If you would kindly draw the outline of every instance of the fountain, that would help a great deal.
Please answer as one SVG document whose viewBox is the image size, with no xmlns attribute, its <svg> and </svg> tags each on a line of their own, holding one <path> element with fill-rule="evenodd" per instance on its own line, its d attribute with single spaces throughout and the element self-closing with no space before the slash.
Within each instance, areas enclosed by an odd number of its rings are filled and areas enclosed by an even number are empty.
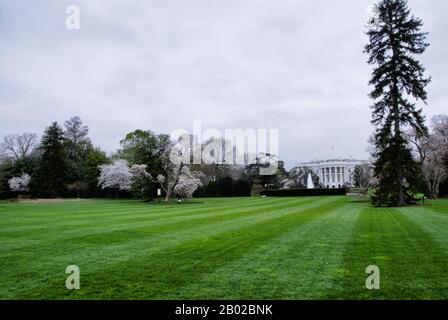
<svg viewBox="0 0 448 320">
<path fill-rule="evenodd" d="M 315 188 L 314 183 L 312 179 L 312 177 L 311 173 L 308 174 L 307 185 L 307 189 L 313 189 Z"/>
</svg>

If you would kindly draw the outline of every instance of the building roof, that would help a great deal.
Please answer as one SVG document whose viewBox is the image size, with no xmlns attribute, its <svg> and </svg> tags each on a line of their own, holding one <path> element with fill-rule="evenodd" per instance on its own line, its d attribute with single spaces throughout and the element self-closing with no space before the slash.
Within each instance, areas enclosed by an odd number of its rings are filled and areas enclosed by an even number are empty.
<svg viewBox="0 0 448 320">
<path fill-rule="evenodd" d="M 318 165 L 326 163 L 345 163 L 343 162 L 350 163 L 361 163 L 368 162 L 368 160 L 349 159 L 328 159 L 326 160 L 317 160 L 309 162 L 306 162 L 298 164 L 299 168 L 301 166 L 314 165 Z"/>
</svg>

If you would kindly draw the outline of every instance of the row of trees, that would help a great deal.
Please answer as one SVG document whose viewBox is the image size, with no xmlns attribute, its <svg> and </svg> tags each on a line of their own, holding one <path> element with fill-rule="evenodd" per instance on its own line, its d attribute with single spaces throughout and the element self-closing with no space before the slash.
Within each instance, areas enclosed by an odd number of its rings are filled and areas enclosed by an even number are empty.
<svg viewBox="0 0 448 320">
<path fill-rule="evenodd" d="M 39 142 L 36 134 L 26 133 L 18 135 L 7 135 L 0 145 L 0 197 L 10 197 L 19 194 L 45 198 L 58 197 L 93 197 L 129 195 L 140 198 L 164 197 L 168 199 L 172 197 L 189 198 L 196 192 L 196 196 L 250 196 L 252 191 L 259 192 L 266 188 L 279 188 L 286 173 L 281 162 L 277 173 L 271 176 L 259 176 L 259 169 L 264 166 L 259 158 L 246 166 L 209 164 L 192 165 L 182 157 L 186 151 L 182 145 L 171 141 L 167 134 L 156 134 L 149 130 L 136 130 L 126 135 L 120 142 L 120 149 L 109 156 L 98 147 L 94 147 L 88 135 L 89 129 L 79 117 L 73 117 L 61 126 L 55 121 L 47 128 Z M 214 141 L 206 141 L 204 147 Z"/>
<path fill-rule="evenodd" d="M 5 197 L 11 196 L 13 192 L 28 193 L 37 197 L 60 197 L 74 194 L 81 195 L 98 196 L 103 193 L 96 182 L 99 172 L 98 166 L 109 161 L 105 153 L 98 148 L 94 147 L 88 137 L 88 127 L 84 126 L 78 116 L 64 122 L 63 128 L 56 122 L 52 123 L 45 131 L 39 142 L 36 134 L 29 133 L 9 135 L 5 137 L 0 145 L 0 196 Z"/>
<path fill-rule="evenodd" d="M 120 150 L 109 156 L 98 147 L 94 147 L 88 135 L 89 129 L 78 116 L 64 122 L 62 127 L 55 122 L 48 127 L 39 142 L 36 134 L 7 135 L 0 145 L 0 197 L 11 197 L 18 193 L 38 197 L 116 197 L 123 195 L 144 198 L 163 197 L 167 200 L 175 195 L 180 198 L 201 197 L 220 197 L 247 196 L 258 194 L 267 189 L 287 189 L 306 188 L 308 175 L 311 174 L 315 187 L 324 187 L 315 172 L 309 168 L 297 167 L 286 172 L 283 161 L 278 161 L 278 171 L 272 175 L 260 175 L 260 169 L 267 164 L 261 159 L 268 155 L 260 155 L 255 161 L 244 166 L 221 164 L 207 164 L 193 165 L 181 161 L 184 151 L 182 146 L 170 140 L 168 135 L 139 130 L 129 133 L 120 142 Z M 423 185 L 427 194 L 434 198 L 438 196 L 440 183 L 447 178 L 448 150 L 448 116 L 438 116 L 433 119 L 431 134 L 423 136 L 413 131 L 408 132 L 406 136 L 413 151 L 413 157 L 421 168 Z M 365 189 L 378 186 L 378 178 L 373 176 L 371 164 L 368 163 L 355 167 L 352 178 L 356 186 Z M 213 141 L 206 141 L 203 148 Z M 173 157 L 178 157 L 178 161 L 173 161 Z M 375 147 L 372 154 L 376 154 Z"/>
</svg>

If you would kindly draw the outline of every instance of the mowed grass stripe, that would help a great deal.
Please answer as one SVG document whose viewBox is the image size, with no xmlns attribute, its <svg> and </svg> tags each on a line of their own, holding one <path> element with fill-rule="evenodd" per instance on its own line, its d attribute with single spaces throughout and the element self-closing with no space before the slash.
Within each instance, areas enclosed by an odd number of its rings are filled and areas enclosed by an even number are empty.
<svg viewBox="0 0 448 320">
<path fill-rule="evenodd" d="M 167 230 L 162 234 L 157 234 L 157 227 L 150 228 L 151 234 L 147 232 L 133 232 L 124 230 L 124 239 L 115 233 L 107 234 L 91 242 L 66 240 L 53 242 L 42 246 L 35 246 L 26 250 L 17 250 L 12 254 L 1 254 L 0 265 L 10 271 L 13 277 L 3 279 L 12 284 L 12 288 L 16 287 L 14 284 L 22 278 L 38 284 L 41 280 L 40 275 L 47 273 L 46 269 L 57 273 L 65 265 L 75 263 L 89 265 L 92 269 L 96 266 L 102 267 L 104 264 L 123 261 L 155 250 L 159 250 L 199 237 L 216 234 L 223 231 L 239 228 L 241 224 L 251 224 L 271 219 L 276 215 L 270 215 L 268 211 L 261 209 L 258 214 L 227 221 L 216 221 L 211 224 L 187 224 L 180 226 L 178 230 Z M 285 214 L 293 210 L 299 211 L 328 202 L 332 199 L 319 199 L 315 198 L 311 204 L 295 208 L 290 205 L 283 205 L 283 211 L 279 208 L 275 209 L 277 215 Z M 295 199 L 300 203 L 304 199 Z M 52 235 L 47 235 L 52 239 Z M 33 268 L 28 267 L 32 264 Z M 45 254 L 41 255 L 43 250 Z"/>
<path fill-rule="evenodd" d="M 434 205 L 432 204 L 429 206 L 409 208 L 402 208 L 398 209 L 403 215 L 414 223 L 430 237 L 432 241 L 436 242 L 439 247 L 443 248 L 444 252 L 448 253 L 448 216 L 447 212 L 441 212 L 438 210 L 434 210 Z M 447 273 L 448 271 L 448 260 L 447 263 Z"/>
<path fill-rule="evenodd" d="M 13 234 L 31 232 L 36 235 L 37 233 L 33 231 L 48 233 L 49 228 L 59 231 L 72 230 L 76 230 L 76 228 L 93 227 L 97 226 L 104 227 L 111 225 L 119 225 L 121 221 L 128 225 L 133 221 L 141 222 L 142 220 L 149 221 L 176 219 L 183 217 L 203 216 L 213 214 L 219 212 L 223 214 L 229 211 L 240 211 L 245 208 L 249 210 L 254 210 L 261 207 L 266 208 L 274 207 L 279 205 L 280 201 L 271 199 L 266 201 L 253 201 L 250 205 L 219 207 L 195 205 L 195 208 L 187 211 L 181 209 L 182 206 L 173 206 L 168 213 L 160 213 L 155 206 L 142 203 L 143 210 L 128 211 L 123 209 L 118 217 L 113 213 L 108 216 L 98 217 L 92 214 L 92 217 L 79 219 L 76 214 L 65 215 L 64 217 L 56 215 L 49 226 L 48 221 L 43 223 L 34 224 L 33 221 L 27 221 L 26 225 L 15 226 L 11 228 L 7 226 L 2 227 L 2 232 L 5 236 L 9 233 Z M 165 207 L 166 205 L 160 203 L 160 206 Z M 189 207 L 193 207 L 193 205 L 188 205 Z"/>
<path fill-rule="evenodd" d="M 232 254 L 237 254 L 239 247 L 258 245 L 260 241 L 265 241 L 274 234 L 266 231 L 278 228 L 279 233 L 282 228 L 291 228 L 289 217 L 296 217 L 300 219 L 316 217 L 319 213 L 308 209 L 322 206 L 330 210 L 337 199 L 316 199 L 314 203 L 296 208 L 289 206 L 267 215 L 262 215 L 218 223 L 210 228 L 206 225 L 197 227 L 198 229 L 176 233 L 172 235 L 175 239 L 170 241 L 170 234 L 165 234 L 166 238 L 140 239 L 123 244 L 111 245 L 104 244 L 104 249 L 85 250 L 83 255 L 79 250 L 65 256 L 63 251 L 52 260 L 42 261 L 36 267 L 51 278 L 43 284 L 41 277 L 30 279 L 35 272 L 27 269 L 21 274 L 16 271 L 18 281 L 23 278 L 28 279 L 28 287 L 34 287 L 30 296 L 30 290 L 18 288 L 8 292 L 8 296 L 33 298 L 36 294 L 51 298 L 62 294 L 69 299 L 74 293 L 68 293 L 60 285 L 65 276 L 59 269 L 64 268 L 68 264 L 77 262 L 83 270 L 83 280 L 85 284 L 85 291 L 75 293 L 74 298 L 80 297 L 89 290 L 89 294 L 98 297 L 110 296 L 115 298 L 123 297 L 119 292 L 127 293 L 134 292 L 131 296 L 135 297 L 140 295 L 138 287 L 142 286 L 146 287 L 146 281 L 141 277 L 160 274 L 159 280 L 163 282 L 167 281 L 167 286 L 163 290 L 171 290 L 168 284 L 177 281 L 179 275 L 168 273 L 170 269 L 188 265 L 191 259 L 196 260 L 195 250 L 206 253 L 214 252 L 218 253 L 229 252 L 227 257 L 215 257 L 209 263 L 219 265 L 234 258 Z M 191 276 L 196 276 L 200 270 L 189 270 Z M 110 288 L 104 285 L 105 277 L 109 278 Z M 186 282 L 192 281 L 185 277 Z M 123 286 L 128 287 L 123 292 Z M 164 261 L 163 257 L 170 260 Z M 110 290 L 114 292 L 112 296 Z"/>
<path fill-rule="evenodd" d="M 425 209 L 429 209 L 429 210 L 437 212 L 442 214 L 446 216 L 448 216 L 448 200 L 446 199 L 442 199 L 444 200 L 434 201 L 429 201 L 429 205 L 425 206 Z"/>
<path fill-rule="evenodd" d="M 71 252 L 75 251 L 81 257 L 85 254 L 89 255 L 93 251 L 97 252 L 103 249 L 107 252 L 112 254 L 111 260 L 117 258 L 114 251 L 119 251 L 132 250 L 141 246 L 156 248 L 162 248 L 168 245 L 192 236 L 202 236 L 197 230 L 202 229 L 202 234 L 207 234 L 213 232 L 219 232 L 228 228 L 238 227 L 237 223 L 249 224 L 270 219 L 278 215 L 287 213 L 292 210 L 305 210 L 313 206 L 319 205 L 317 197 L 310 199 L 294 199 L 297 203 L 293 206 L 280 202 L 278 207 L 267 209 L 256 210 L 240 216 L 236 214 L 225 219 L 221 217 L 211 217 L 202 221 L 194 221 L 194 223 L 180 223 L 175 226 L 171 225 L 150 226 L 135 230 L 109 231 L 105 229 L 106 233 L 89 239 L 90 232 L 82 236 L 82 230 L 79 230 L 76 237 L 67 239 L 64 241 L 56 240 L 54 235 L 50 236 L 46 244 L 14 250 L 11 254 L 6 253 L 2 254 L 4 261 L 11 260 L 18 261 L 17 266 L 20 268 L 22 259 L 27 259 L 34 256 L 40 247 L 47 247 L 51 255 L 47 255 L 42 257 L 36 255 L 35 259 L 52 259 L 68 252 L 71 257 Z M 330 199 L 321 199 L 321 201 L 327 201 Z M 270 214 L 275 211 L 275 215 Z"/>
<path fill-rule="evenodd" d="M 101 299 L 220 298 L 328 299 L 448 299 L 448 282 L 446 269 L 447 253 L 448 200 L 427 203 L 431 205 L 395 209 L 370 207 L 369 203 L 351 203 L 348 197 L 326 197 L 309 199 L 254 198 L 248 199 L 207 199 L 191 205 L 174 206 L 152 205 L 136 201 L 100 200 L 46 204 L 0 203 L 0 299 Z M 65 266 L 76 263 L 81 269 L 81 290 L 73 293 L 65 289 Z M 378 292 L 365 289 L 365 267 L 376 263 L 381 269 L 381 288 Z M 30 227 L 34 224 L 45 224 L 47 233 L 38 230 L 1 233 L 6 229 L 23 226 Z M 261 202 L 275 204 L 269 208 L 258 206 Z M 65 229 L 66 219 L 75 224 Z M 81 225 L 75 225 L 81 222 L 91 222 Z"/>
<path fill-rule="evenodd" d="M 424 231 L 398 209 L 388 208 L 367 208 L 362 211 L 352 239 L 347 246 L 343 265 L 334 281 L 333 291 L 328 293 L 324 298 L 341 299 L 448 299 L 448 274 L 446 270 L 447 252 L 435 243 L 429 234 Z M 380 269 L 380 290 L 366 290 L 365 281 L 368 275 L 364 272 L 369 265 L 377 265 Z"/>
<path fill-rule="evenodd" d="M 82 211 L 74 210 L 65 210 L 61 207 L 55 212 L 55 208 L 48 208 L 43 214 L 35 211 L 25 211 L 25 208 L 15 207 L 10 215 L 13 219 L 12 222 L 3 224 L 5 228 L 11 226 L 28 227 L 38 229 L 45 228 L 48 222 L 52 222 L 52 226 L 56 226 L 56 222 L 65 222 L 69 216 L 70 221 L 77 220 L 83 221 L 88 220 L 96 220 L 100 218 L 114 219 L 127 218 L 127 216 L 122 214 L 131 212 L 132 214 L 141 213 L 142 216 L 162 214 L 159 216 L 168 215 L 179 213 L 195 212 L 199 213 L 212 208 L 223 208 L 227 209 L 241 207 L 246 207 L 243 200 L 243 204 L 231 206 L 219 205 L 212 205 L 200 206 L 199 211 L 197 206 L 204 204 L 197 200 L 189 203 L 189 206 L 184 205 L 180 206 L 160 204 L 156 205 L 141 202 L 137 202 L 140 206 L 128 206 L 118 205 L 109 209 L 105 209 L 101 206 L 101 210 L 98 209 L 98 204 L 93 205 L 88 201 Z M 273 200 L 267 200 L 259 205 L 275 202 Z M 249 206 L 255 205 L 253 201 L 247 201 Z M 11 231 L 23 231 L 27 229 L 13 230 Z"/>
<path fill-rule="evenodd" d="M 262 244 L 293 228 L 298 224 L 302 224 L 317 218 L 345 200 L 345 199 L 334 200 L 328 201 L 320 201 L 320 206 L 311 206 L 306 210 L 298 210 L 293 208 L 281 215 L 276 215 L 268 220 L 249 225 L 243 224 L 238 224 L 238 228 L 188 241 L 164 250 L 158 250 L 152 254 L 138 257 L 119 263 L 120 267 L 108 265 L 108 268 L 85 275 L 86 288 L 85 292 L 77 292 L 69 298 L 81 298 L 85 296 L 98 295 L 99 298 L 103 297 L 103 292 L 98 291 L 98 284 L 105 281 L 105 274 L 114 284 L 107 292 L 117 299 L 125 298 L 130 294 L 137 298 L 154 299 L 161 299 L 173 294 L 181 287 L 199 278 L 203 274 L 232 261 L 253 250 Z M 136 282 L 135 277 L 139 273 L 141 281 Z M 143 265 L 146 272 L 141 272 Z M 121 279 L 119 283 L 113 279 Z M 126 273 L 121 271 L 124 266 Z"/>
<path fill-rule="evenodd" d="M 349 205 L 338 207 L 319 215 L 316 219 L 300 224 L 290 231 L 282 234 L 261 246 L 252 252 L 248 252 L 239 259 L 233 262 L 215 270 L 211 273 L 204 274 L 200 280 L 184 287 L 178 292 L 168 295 L 168 298 L 227 299 L 319 299 L 323 293 L 332 290 L 332 279 L 342 260 L 345 247 L 350 240 L 359 214 L 364 206 Z"/>
<path fill-rule="evenodd" d="M 280 202 L 279 200 L 272 204 L 260 207 L 255 205 L 245 210 L 237 209 L 221 210 L 218 214 L 213 210 L 209 213 L 205 214 L 203 213 L 199 215 L 194 214 L 186 216 L 181 215 L 168 218 L 153 219 L 150 217 L 140 218 L 139 222 L 122 223 L 113 222 L 99 222 L 96 227 L 85 227 L 81 228 L 77 225 L 66 225 L 63 229 L 60 225 L 57 229 L 53 226 L 46 229 L 45 232 L 6 232 L 2 229 L 2 236 L 0 236 L 4 244 L 3 248 L 0 248 L 0 252 L 6 253 L 12 251 L 29 249 L 33 249 L 29 244 L 20 246 L 19 245 L 21 238 L 32 239 L 32 246 L 37 246 L 49 244 L 59 241 L 66 243 L 95 243 L 102 246 L 99 236 L 102 235 L 108 244 L 114 243 L 113 239 L 121 242 L 129 238 L 134 238 L 137 232 L 153 233 L 172 232 L 178 229 L 186 229 L 189 225 L 194 226 L 198 224 L 212 223 L 216 221 L 221 222 L 228 219 L 239 218 L 249 215 L 257 215 L 277 210 L 281 207 L 292 205 L 296 207 L 312 203 L 317 199 L 309 198 L 302 199 L 292 199 Z M 54 230 L 52 237 L 48 237 L 48 231 Z M 133 214 L 125 215 L 132 221 Z M 189 223 L 194 220 L 196 223 Z"/>
</svg>

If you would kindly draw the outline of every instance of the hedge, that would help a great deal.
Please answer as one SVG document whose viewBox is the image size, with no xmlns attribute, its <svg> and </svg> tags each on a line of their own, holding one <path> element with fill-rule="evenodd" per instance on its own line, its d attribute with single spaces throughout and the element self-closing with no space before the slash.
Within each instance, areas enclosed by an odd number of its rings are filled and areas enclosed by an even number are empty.
<svg viewBox="0 0 448 320">
<path fill-rule="evenodd" d="M 298 197 L 319 196 L 332 196 L 347 195 L 347 188 L 337 188 L 327 189 L 321 188 L 323 189 L 293 189 L 271 190 L 265 190 L 260 194 L 264 196 L 281 197 Z"/>
<path fill-rule="evenodd" d="M 211 181 L 203 186 L 197 189 L 193 196 L 193 197 L 197 198 L 220 197 L 250 197 L 251 193 L 251 186 L 249 181 L 240 179 L 241 180 L 234 180 L 230 177 L 219 178 L 217 181 Z"/>
</svg>

